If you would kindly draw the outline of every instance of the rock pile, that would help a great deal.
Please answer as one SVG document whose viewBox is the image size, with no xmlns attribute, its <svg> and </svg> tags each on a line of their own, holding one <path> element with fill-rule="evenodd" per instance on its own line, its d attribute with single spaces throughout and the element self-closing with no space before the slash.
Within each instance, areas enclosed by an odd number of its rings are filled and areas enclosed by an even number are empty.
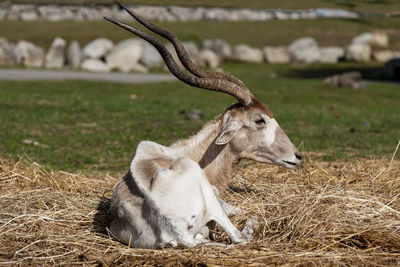
<svg viewBox="0 0 400 267">
<path fill-rule="evenodd" d="M 366 81 L 363 81 L 361 73 L 357 71 L 352 71 L 354 72 L 348 72 L 337 75 L 330 76 L 324 79 L 323 84 L 331 86 L 337 88 L 347 87 L 351 87 L 355 90 L 360 90 L 368 88 L 365 82 Z"/>
<path fill-rule="evenodd" d="M 172 22 L 173 21 L 198 21 L 203 20 L 226 21 L 265 21 L 275 19 L 283 20 L 294 19 L 340 18 L 357 18 L 361 15 L 353 12 L 337 9 L 327 9 L 291 10 L 244 9 L 228 8 L 183 7 L 177 6 L 131 6 L 132 9 L 136 11 L 144 17 L 151 20 Z M 103 16 L 107 16 L 121 20 L 129 19 L 129 15 L 125 12 L 119 9 L 116 5 L 112 6 L 75 6 L 41 5 L 41 6 L 30 4 L 13 4 L 9 2 L 4 2 L 0 6 L 0 20 L 13 20 L 34 21 L 38 20 L 45 21 L 60 21 L 64 20 L 87 21 L 101 20 Z"/>
<path fill-rule="evenodd" d="M 150 69 L 164 68 L 164 64 L 160 55 L 150 44 L 140 39 L 134 38 L 128 39 L 115 44 L 111 40 L 104 38 L 98 38 L 90 42 L 81 48 L 77 41 L 70 42 L 68 46 L 66 40 L 57 37 L 47 52 L 32 43 L 22 40 L 15 45 L 4 38 L 0 38 L 0 66 L 12 66 L 41 67 L 56 69 L 67 67 L 73 69 L 81 69 L 96 72 L 107 72 L 113 70 L 125 72 L 146 72 Z M 387 49 L 388 41 L 388 36 L 380 31 L 375 33 L 365 33 L 355 37 L 346 48 L 329 46 L 325 47 L 320 47 L 315 39 L 308 37 L 297 39 L 288 46 L 265 46 L 261 48 L 251 47 L 245 44 L 232 46 L 220 39 L 207 39 L 202 41 L 199 46 L 192 42 L 182 42 L 185 48 L 195 64 L 216 69 L 223 60 L 230 60 L 251 63 L 268 62 L 272 64 L 287 64 L 293 62 L 298 62 L 306 64 L 315 62 L 330 63 L 335 63 L 341 60 L 364 62 L 372 61 L 385 62 L 400 57 L 400 52 Z M 179 62 L 173 47 L 170 43 L 167 47 L 177 62 Z"/>
</svg>

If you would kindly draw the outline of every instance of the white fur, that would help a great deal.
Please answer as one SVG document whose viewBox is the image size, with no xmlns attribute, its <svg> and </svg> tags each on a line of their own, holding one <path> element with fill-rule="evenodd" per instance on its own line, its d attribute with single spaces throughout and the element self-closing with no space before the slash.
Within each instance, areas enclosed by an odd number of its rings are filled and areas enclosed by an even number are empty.
<svg viewBox="0 0 400 267">
<path fill-rule="evenodd" d="M 241 127 L 249 124 L 248 117 L 240 113 L 233 117 L 228 111 L 223 120 L 219 118 L 209 123 L 194 137 L 180 141 L 168 147 L 149 141 L 143 141 L 138 145 L 136 154 L 131 164 L 129 173 L 115 186 L 112 197 L 111 210 L 114 217 L 110 229 L 114 236 L 122 242 L 133 247 L 148 248 L 162 247 L 166 245 L 190 247 L 203 242 L 204 228 L 209 222 L 213 221 L 219 224 L 235 244 L 248 240 L 254 230 L 253 223 L 249 223 L 241 232 L 232 224 L 225 212 L 240 212 L 220 202 L 212 189 L 210 182 L 222 192 L 229 182 L 233 163 L 240 158 L 248 158 L 263 162 L 275 163 L 291 168 L 301 161 L 296 159 L 297 150 L 283 131 L 278 132 L 279 126 L 277 122 L 266 115 L 262 115 L 267 125 L 257 128 L 260 132 L 253 136 L 254 128 Z M 238 139 L 235 135 L 239 131 L 242 137 Z M 251 141 L 246 137 L 252 136 Z"/>
<path fill-rule="evenodd" d="M 159 170 L 153 177 L 151 187 L 139 177 L 131 176 L 133 181 L 144 195 L 144 205 L 134 207 L 134 202 L 124 201 L 118 210 L 118 216 L 111 225 L 111 232 L 122 242 L 135 247 L 150 248 L 166 245 L 190 247 L 204 241 L 199 234 L 209 221 L 214 221 L 221 225 L 234 244 L 244 242 L 245 238 L 230 221 L 221 206 L 203 171 L 197 163 L 187 157 L 179 157 L 172 161 L 171 167 Z M 131 173 L 137 173 L 137 169 L 143 160 L 150 160 L 154 158 L 175 156 L 173 149 L 165 147 L 153 142 L 146 141 L 139 144 L 136 155 L 131 165 Z"/>
<path fill-rule="evenodd" d="M 279 126 L 276 120 L 275 119 L 271 119 L 267 116 L 266 115 L 262 115 L 267 124 L 264 131 L 264 138 L 265 146 L 269 146 L 273 144 L 275 140 L 275 133 L 277 129 Z"/>
</svg>

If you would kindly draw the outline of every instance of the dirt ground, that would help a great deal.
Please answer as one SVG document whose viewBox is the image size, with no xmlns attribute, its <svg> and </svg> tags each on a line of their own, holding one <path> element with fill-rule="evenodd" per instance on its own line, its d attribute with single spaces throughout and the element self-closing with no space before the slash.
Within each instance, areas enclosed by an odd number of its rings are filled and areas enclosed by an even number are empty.
<svg viewBox="0 0 400 267">
<path fill-rule="evenodd" d="M 102 173 L 70 173 L 59 171 L 49 171 L 35 163 L 22 160 L 16 162 L 0 157 L 0 265 L 88 265 L 111 266 L 121 265 L 138 266 L 148 265 L 169 266 L 215 266 L 222 265 L 235 266 L 284 265 L 290 266 L 303 265 L 368 265 L 391 266 L 400 264 L 400 160 L 388 158 L 374 158 L 354 160 L 349 162 L 324 162 L 314 161 L 309 157 L 302 169 L 289 170 L 274 166 L 243 161 L 237 168 L 230 187 L 224 199 L 228 202 L 241 208 L 245 214 L 230 218 L 240 230 L 248 218 L 256 214 L 261 220 L 251 241 L 247 244 L 222 247 L 198 247 L 187 249 L 176 249 L 168 248 L 157 250 L 131 249 L 115 240 L 109 235 L 107 228 L 109 222 L 107 214 L 110 191 L 119 178 Z M 218 228 L 217 241 L 229 244 L 229 238 Z"/>
</svg>

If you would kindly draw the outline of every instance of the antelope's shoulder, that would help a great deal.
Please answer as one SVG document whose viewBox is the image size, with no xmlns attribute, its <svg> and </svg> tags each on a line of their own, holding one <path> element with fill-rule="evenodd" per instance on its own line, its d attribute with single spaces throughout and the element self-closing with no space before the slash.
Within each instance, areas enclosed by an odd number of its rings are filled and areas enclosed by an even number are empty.
<svg viewBox="0 0 400 267">
<path fill-rule="evenodd" d="M 169 169 L 175 158 L 173 151 L 169 148 L 154 142 L 150 141 L 143 141 L 139 143 L 137 149 L 136 154 L 131 164 L 130 169 L 135 178 L 140 180 L 141 184 L 145 185 L 145 189 L 149 189 L 151 185 L 151 181 L 156 174 L 163 169 Z"/>
</svg>

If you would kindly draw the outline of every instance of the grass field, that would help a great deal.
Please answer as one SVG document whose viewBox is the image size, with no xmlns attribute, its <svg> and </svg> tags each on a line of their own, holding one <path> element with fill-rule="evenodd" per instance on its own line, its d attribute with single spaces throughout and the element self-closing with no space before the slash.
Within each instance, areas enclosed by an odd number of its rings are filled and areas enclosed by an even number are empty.
<svg viewBox="0 0 400 267">
<path fill-rule="evenodd" d="M 0 154 L 15 157 L 27 155 L 34 160 L 48 167 L 65 170 L 121 170 L 126 168 L 133 157 L 137 145 L 140 140 L 153 140 L 166 145 L 195 133 L 206 122 L 222 112 L 234 101 L 232 97 L 189 87 L 180 83 L 173 82 L 147 85 L 127 85 L 91 82 L 8 82 L 2 81 L 0 87 Z M 313 68 L 263 65 L 227 64 L 224 69 L 243 79 L 256 96 L 269 105 L 279 122 L 300 150 L 318 152 L 325 158 L 330 159 L 378 155 L 387 155 L 392 153 L 400 137 L 400 118 L 399 107 L 400 91 L 397 85 L 378 83 L 371 83 L 367 91 L 355 91 L 349 88 L 339 89 L 323 88 L 320 78 L 302 79 L 298 76 Z M 194 108 L 204 111 L 204 119 L 197 121 L 189 121 L 177 113 L 183 109 L 188 111 Z M 42 145 L 27 144 L 28 140 L 39 142 Z M 274 79 L 270 78 L 271 72 L 279 76 Z M 129 97 L 133 94 L 137 96 L 136 101 Z M 318 66 L 322 72 L 325 66 Z M 284 78 L 291 75 L 295 78 Z"/>
<path fill-rule="evenodd" d="M 322 8 L 333 8 L 348 9 L 352 11 L 378 13 L 390 12 L 400 9 L 400 4 L 395 0 L 305 0 L 299 1 L 283 0 L 279 1 L 271 0 L 254 0 L 250 1 L 232 0 L 221 0 L 217 1 L 209 0 L 191 0 L 189 1 L 181 0 L 125 0 L 122 3 L 136 5 L 167 5 L 192 6 L 224 7 L 241 8 L 281 9 L 299 9 Z M 65 5 L 69 4 L 76 5 L 110 5 L 115 2 L 112 0 L 31 0 L 13 0 L 12 3 L 56 4 Z M 0 0 L 1 3 L 7 0 Z"/>
<path fill-rule="evenodd" d="M 280 21 L 276 20 L 265 22 L 216 22 L 212 21 L 156 23 L 176 33 L 182 41 L 193 41 L 197 43 L 206 38 L 220 38 L 232 44 L 246 43 L 253 46 L 260 47 L 267 45 L 288 45 L 297 38 L 307 36 L 313 36 L 321 46 L 346 46 L 352 38 L 361 33 L 377 30 L 382 30 L 388 33 L 390 40 L 389 46 L 393 49 L 400 49 L 400 20 L 395 18 L 368 18 L 353 20 L 324 19 L 318 20 L 295 20 Z M 134 36 L 105 21 L 81 22 L 44 22 L 0 21 L 0 36 L 8 39 L 13 42 L 24 39 L 32 42 L 47 49 L 57 35 L 69 41 L 76 39 L 83 45 L 98 37 L 105 37 L 117 42 Z"/>
</svg>

